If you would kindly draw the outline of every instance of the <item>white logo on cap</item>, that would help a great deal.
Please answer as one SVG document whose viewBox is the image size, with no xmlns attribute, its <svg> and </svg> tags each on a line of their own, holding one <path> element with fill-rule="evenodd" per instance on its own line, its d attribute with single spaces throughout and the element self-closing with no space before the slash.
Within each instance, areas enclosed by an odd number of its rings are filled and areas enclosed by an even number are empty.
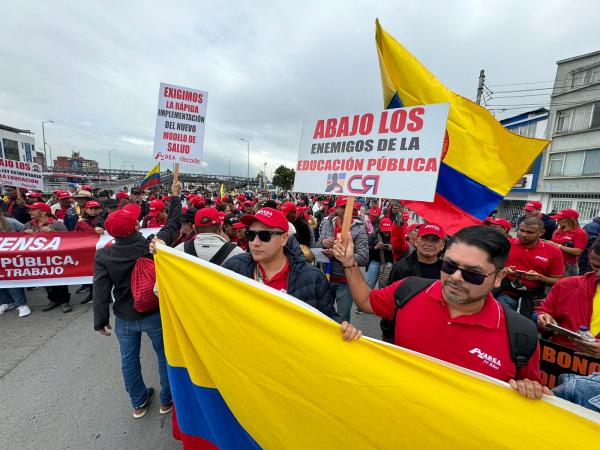
<svg viewBox="0 0 600 450">
<path fill-rule="evenodd" d="M 272 217 L 273 215 L 271 211 L 265 210 L 261 210 L 258 212 L 257 213 L 258 216 L 259 214 L 267 217 Z"/>
</svg>

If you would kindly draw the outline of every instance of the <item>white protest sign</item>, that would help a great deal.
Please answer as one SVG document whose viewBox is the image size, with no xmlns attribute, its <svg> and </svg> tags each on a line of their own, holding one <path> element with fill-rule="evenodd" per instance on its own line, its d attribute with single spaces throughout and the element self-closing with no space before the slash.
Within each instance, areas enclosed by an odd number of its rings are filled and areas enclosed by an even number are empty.
<svg viewBox="0 0 600 450">
<path fill-rule="evenodd" d="M 186 164 L 201 164 L 203 156 L 204 123 L 206 117 L 208 93 L 204 91 L 196 90 L 184 87 L 161 83 L 159 93 L 157 118 L 156 122 L 153 157 L 155 160 Z"/>
<path fill-rule="evenodd" d="M 43 175 L 41 165 L 35 163 L 18 161 L 4 159 L 0 159 L 0 184 L 33 190 L 43 191 Z"/>
<path fill-rule="evenodd" d="M 435 194 L 441 159 L 449 105 L 446 103 L 363 113 L 329 118 L 321 118 L 305 122 L 300 145 L 294 187 L 294 191 L 312 193 L 361 196 L 423 201 L 433 201 Z"/>
</svg>

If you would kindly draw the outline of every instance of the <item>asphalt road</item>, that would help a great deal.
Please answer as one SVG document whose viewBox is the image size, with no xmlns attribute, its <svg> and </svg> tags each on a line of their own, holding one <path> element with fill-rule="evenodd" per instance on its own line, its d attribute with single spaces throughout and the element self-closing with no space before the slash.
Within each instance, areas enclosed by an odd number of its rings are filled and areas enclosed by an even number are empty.
<svg viewBox="0 0 600 450">
<path fill-rule="evenodd" d="M 59 308 L 43 313 L 41 308 L 46 302 L 44 289 L 27 291 L 28 303 L 33 311 L 29 317 L 19 318 L 15 309 L 0 316 L 0 446 L 2 450 L 55 449 L 180 449 L 181 445 L 171 437 L 170 415 L 165 417 L 158 414 L 159 403 L 156 398 L 146 416 L 140 420 L 133 419 L 128 397 L 124 389 L 120 368 L 118 344 L 115 336 L 104 337 L 93 331 L 91 304 L 80 305 L 79 300 L 86 294 L 72 295 L 73 312 L 65 314 Z M 142 370 L 146 384 L 160 389 L 156 359 L 149 340 L 144 336 L 142 344 Z M 378 319 L 369 315 L 352 313 L 352 322 L 361 328 L 365 334 L 376 337 L 380 336 Z"/>
</svg>

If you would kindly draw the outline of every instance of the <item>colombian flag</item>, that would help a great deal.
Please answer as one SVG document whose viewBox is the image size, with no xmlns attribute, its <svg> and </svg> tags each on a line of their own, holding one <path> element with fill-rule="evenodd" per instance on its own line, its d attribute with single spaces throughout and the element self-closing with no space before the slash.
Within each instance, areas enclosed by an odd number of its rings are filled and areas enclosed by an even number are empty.
<svg viewBox="0 0 600 450">
<path fill-rule="evenodd" d="M 518 136 L 504 128 L 485 108 L 449 90 L 410 53 L 382 28 L 376 20 L 376 40 L 383 90 L 385 107 L 389 108 L 450 102 L 446 139 L 447 153 L 443 153 L 436 194 L 433 203 L 410 201 L 402 201 L 405 205 L 429 221 L 442 225 L 450 234 L 465 226 L 478 224 L 493 211 L 548 143 L 548 141 Z"/>
<path fill-rule="evenodd" d="M 155 167 L 150 170 L 142 181 L 140 187 L 141 190 L 144 190 L 150 187 L 155 185 L 160 184 L 160 162 Z"/>
<path fill-rule="evenodd" d="M 600 439 L 598 414 L 551 396 L 540 401 L 529 400 L 510 390 L 506 384 L 434 359 L 368 338 L 348 343 L 342 340 L 339 325 L 305 304 L 285 294 L 174 249 L 160 245 L 155 260 L 168 374 L 185 448 L 255 449 L 260 448 L 287 449 L 356 448 L 361 449 L 450 448 L 592 448 Z"/>
</svg>

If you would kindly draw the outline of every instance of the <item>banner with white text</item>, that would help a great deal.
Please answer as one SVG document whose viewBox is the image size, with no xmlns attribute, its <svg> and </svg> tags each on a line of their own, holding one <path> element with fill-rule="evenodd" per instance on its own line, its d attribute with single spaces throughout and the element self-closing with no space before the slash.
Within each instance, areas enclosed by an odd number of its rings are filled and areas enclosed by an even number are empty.
<svg viewBox="0 0 600 450">
<path fill-rule="evenodd" d="M 325 118 L 304 122 L 295 176 L 294 191 L 325 194 L 364 196 L 380 198 L 400 198 L 406 200 L 433 201 L 441 162 L 449 104 L 445 103 Z"/>
<path fill-rule="evenodd" d="M 0 288 L 27 287 L 61 285 L 91 284 L 93 280 L 94 260 L 97 249 L 110 246 L 114 241 L 112 237 L 107 234 L 99 235 L 93 232 L 51 232 L 30 234 L 20 233 L 0 233 Z M 146 237 L 159 231 L 158 227 L 139 230 Z"/>
<path fill-rule="evenodd" d="M 169 84 L 161 83 L 159 94 L 155 134 L 153 159 L 160 161 L 167 161 L 184 164 L 201 164 L 203 156 L 203 145 L 208 94 L 207 92 Z"/>
</svg>

